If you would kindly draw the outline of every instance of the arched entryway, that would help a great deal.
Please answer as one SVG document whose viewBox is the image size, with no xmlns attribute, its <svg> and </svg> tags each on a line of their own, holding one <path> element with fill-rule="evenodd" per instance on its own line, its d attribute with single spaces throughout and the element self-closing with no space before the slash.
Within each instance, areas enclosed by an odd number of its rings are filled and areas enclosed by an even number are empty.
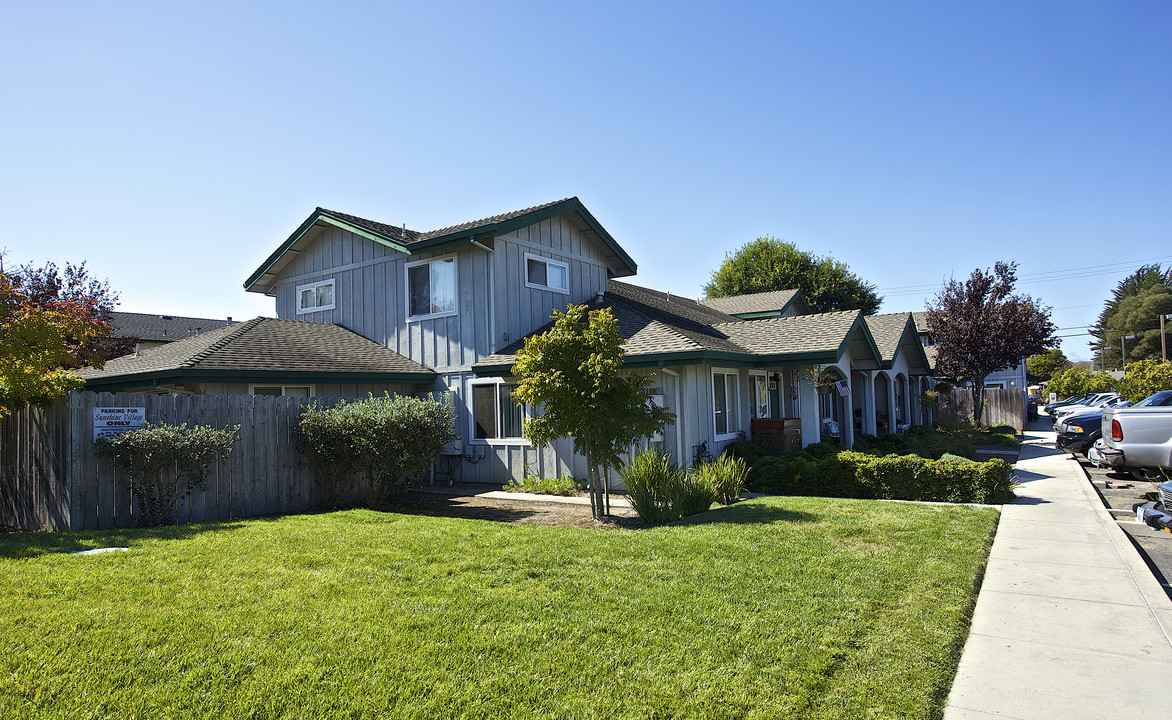
<svg viewBox="0 0 1172 720">
<path fill-rule="evenodd" d="M 887 374 L 879 371 L 875 376 L 874 384 L 875 404 L 875 420 L 876 434 L 880 435 L 893 431 L 890 395 L 890 380 Z"/>
</svg>

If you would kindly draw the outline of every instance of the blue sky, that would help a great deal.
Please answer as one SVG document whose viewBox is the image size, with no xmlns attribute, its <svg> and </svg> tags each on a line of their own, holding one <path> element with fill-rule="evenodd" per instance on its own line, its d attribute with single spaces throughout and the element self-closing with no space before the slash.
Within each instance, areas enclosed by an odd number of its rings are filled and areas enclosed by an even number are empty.
<svg viewBox="0 0 1172 720">
<path fill-rule="evenodd" d="M 273 315 L 273 300 L 243 291 L 242 282 L 318 205 L 423 231 L 577 195 L 639 264 L 638 283 L 694 298 L 726 253 L 769 234 L 843 261 L 886 296 L 883 312 L 921 309 L 943 281 L 1004 259 L 1019 261 L 1020 288 L 1052 307 L 1062 336 L 1093 322 L 1114 284 L 1146 261 L 1172 264 L 1172 4 L 1158 2 L 478 3 L 110 3 L 8 3 L 0 32 L 3 247 L 7 264 L 82 261 L 122 293 L 121 310 L 214 317 Z M 1067 354 L 1089 359 L 1085 336 L 1064 339 Z"/>
</svg>

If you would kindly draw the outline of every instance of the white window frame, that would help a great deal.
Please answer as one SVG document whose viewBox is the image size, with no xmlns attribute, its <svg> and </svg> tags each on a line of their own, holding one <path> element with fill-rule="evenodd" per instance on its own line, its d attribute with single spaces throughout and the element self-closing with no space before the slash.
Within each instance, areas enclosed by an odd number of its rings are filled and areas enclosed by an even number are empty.
<svg viewBox="0 0 1172 720">
<path fill-rule="evenodd" d="M 770 419 L 772 416 L 772 409 L 770 401 L 769 378 L 769 374 L 765 371 L 758 371 L 754 370 L 749 372 L 749 393 L 750 401 L 752 401 L 756 393 L 756 385 L 758 378 L 764 379 L 765 395 L 764 401 L 765 411 L 765 415 L 754 415 L 757 409 L 756 404 L 751 406 L 751 418 L 756 419 Z M 761 398 L 757 398 L 758 404 Z"/>
<path fill-rule="evenodd" d="M 530 441 L 521 436 L 503 438 L 499 436 L 501 432 L 500 386 L 518 384 L 518 380 L 514 378 L 488 378 L 473 380 L 468 395 L 467 405 L 469 413 L 468 432 L 469 444 L 491 446 L 531 446 Z M 480 386 L 491 386 L 495 388 L 494 398 L 497 402 L 495 409 L 496 430 L 498 437 L 494 438 L 476 438 L 476 411 L 473 388 Z M 527 404 L 520 404 L 522 424 L 528 418 L 533 417 L 530 408 Z"/>
<path fill-rule="evenodd" d="M 734 369 L 722 368 L 713 368 L 711 372 L 711 387 L 713 391 L 711 407 L 712 411 L 714 441 L 720 441 L 736 439 L 742 431 L 741 426 L 740 403 L 740 372 Z M 716 377 L 721 376 L 725 391 L 725 403 L 726 433 L 719 433 L 717 427 L 716 388 Z M 736 388 L 730 400 L 728 389 L 727 376 L 733 376 L 736 380 L 735 384 Z"/>
<path fill-rule="evenodd" d="M 303 383 L 299 384 L 261 383 L 249 384 L 249 394 L 256 395 L 256 388 L 261 387 L 279 387 L 281 390 L 281 396 L 286 396 L 286 390 L 289 388 L 308 388 L 308 397 L 315 397 L 315 385 Z"/>
<path fill-rule="evenodd" d="M 459 307 L 459 274 L 457 256 L 453 255 L 442 256 L 406 263 L 404 267 L 404 306 L 407 322 L 447 317 L 458 315 Z M 453 310 L 444 312 L 416 315 L 411 315 L 411 295 L 410 270 L 414 267 L 452 261 L 453 277 Z"/>
<path fill-rule="evenodd" d="M 296 290 L 295 299 L 296 311 L 298 315 L 303 314 L 331 310 L 336 307 L 337 299 L 337 289 L 335 283 L 335 279 L 328 280 L 305 284 L 297 286 Z M 333 301 L 330 305 L 315 306 L 307 308 L 301 307 L 301 298 L 302 292 L 313 289 L 316 303 L 317 289 L 328 285 L 333 288 L 331 294 Z"/>
<path fill-rule="evenodd" d="M 569 286 L 570 280 L 569 265 L 567 263 L 531 253 L 525 251 L 524 255 L 522 272 L 525 279 L 525 285 L 529 288 L 565 294 L 570 294 Z M 531 260 L 544 263 L 547 267 L 546 275 L 548 280 L 549 275 L 548 268 L 551 265 L 562 268 L 565 272 L 566 284 L 565 288 L 534 283 L 529 280 L 528 266 Z"/>
</svg>

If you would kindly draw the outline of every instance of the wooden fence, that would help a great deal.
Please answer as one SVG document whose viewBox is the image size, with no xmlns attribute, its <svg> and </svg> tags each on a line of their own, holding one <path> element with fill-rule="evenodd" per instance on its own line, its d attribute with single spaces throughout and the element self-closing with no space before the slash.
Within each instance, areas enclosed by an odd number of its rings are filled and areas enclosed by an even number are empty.
<svg viewBox="0 0 1172 720">
<path fill-rule="evenodd" d="M 146 422 L 213 426 L 222 429 L 239 426 L 239 434 L 228 457 L 212 466 L 205 489 L 179 501 L 177 522 L 201 522 L 267 514 L 292 513 L 327 507 L 332 503 L 347 504 L 365 499 L 361 484 L 355 477 L 333 497 L 316 480 L 307 458 L 297 451 L 295 434 L 298 418 L 313 400 L 306 398 L 241 395 L 210 395 L 196 396 L 85 392 L 72 394 L 50 408 L 25 408 L 0 421 L 0 524 L 35 530 L 111 529 L 130 526 L 136 509 L 127 479 L 117 472 L 109 458 L 99 456 L 93 438 L 93 409 L 105 407 L 145 407 Z M 337 398 L 316 398 L 319 403 L 333 404 Z"/>
<path fill-rule="evenodd" d="M 1013 389 L 986 389 L 984 395 L 985 402 L 980 423 L 982 427 L 990 427 L 1000 425 L 1008 425 L 1013 427 L 1020 433 L 1024 430 L 1026 419 L 1026 395 L 1023 390 Z M 938 419 L 973 419 L 973 400 L 971 388 L 954 388 L 949 395 L 942 396 L 937 415 Z"/>
</svg>

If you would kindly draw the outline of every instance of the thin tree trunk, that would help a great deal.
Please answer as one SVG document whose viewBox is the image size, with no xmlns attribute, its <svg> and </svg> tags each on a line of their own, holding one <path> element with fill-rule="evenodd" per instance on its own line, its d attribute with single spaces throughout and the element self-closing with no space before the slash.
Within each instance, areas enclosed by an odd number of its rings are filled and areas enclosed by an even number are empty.
<svg viewBox="0 0 1172 720">
<path fill-rule="evenodd" d="M 973 401 L 973 408 L 974 424 L 979 428 L 981 421 L 985 391 L 984 384 L 985 377 L 983 376 L 974 380 L 974 384 L 972 389 Z"/>
<path fill-rule="evenodd" d="M 592 457 L 588 457 L 588 465 L 591 476 L 590 481 L 590 491 L 589 493 L 593 520 L 600 518 L 600 509 L 598 503 L 598 473 L 597 466 Z"/>
<path fill-rule="evenodd" d="M 602 467 L 603 477 L 604 501 L 604 508 L 603 513 L 606 517 L 610 515 L 610 492 L 609 467 L 605 463 Z"/>
</svg>

